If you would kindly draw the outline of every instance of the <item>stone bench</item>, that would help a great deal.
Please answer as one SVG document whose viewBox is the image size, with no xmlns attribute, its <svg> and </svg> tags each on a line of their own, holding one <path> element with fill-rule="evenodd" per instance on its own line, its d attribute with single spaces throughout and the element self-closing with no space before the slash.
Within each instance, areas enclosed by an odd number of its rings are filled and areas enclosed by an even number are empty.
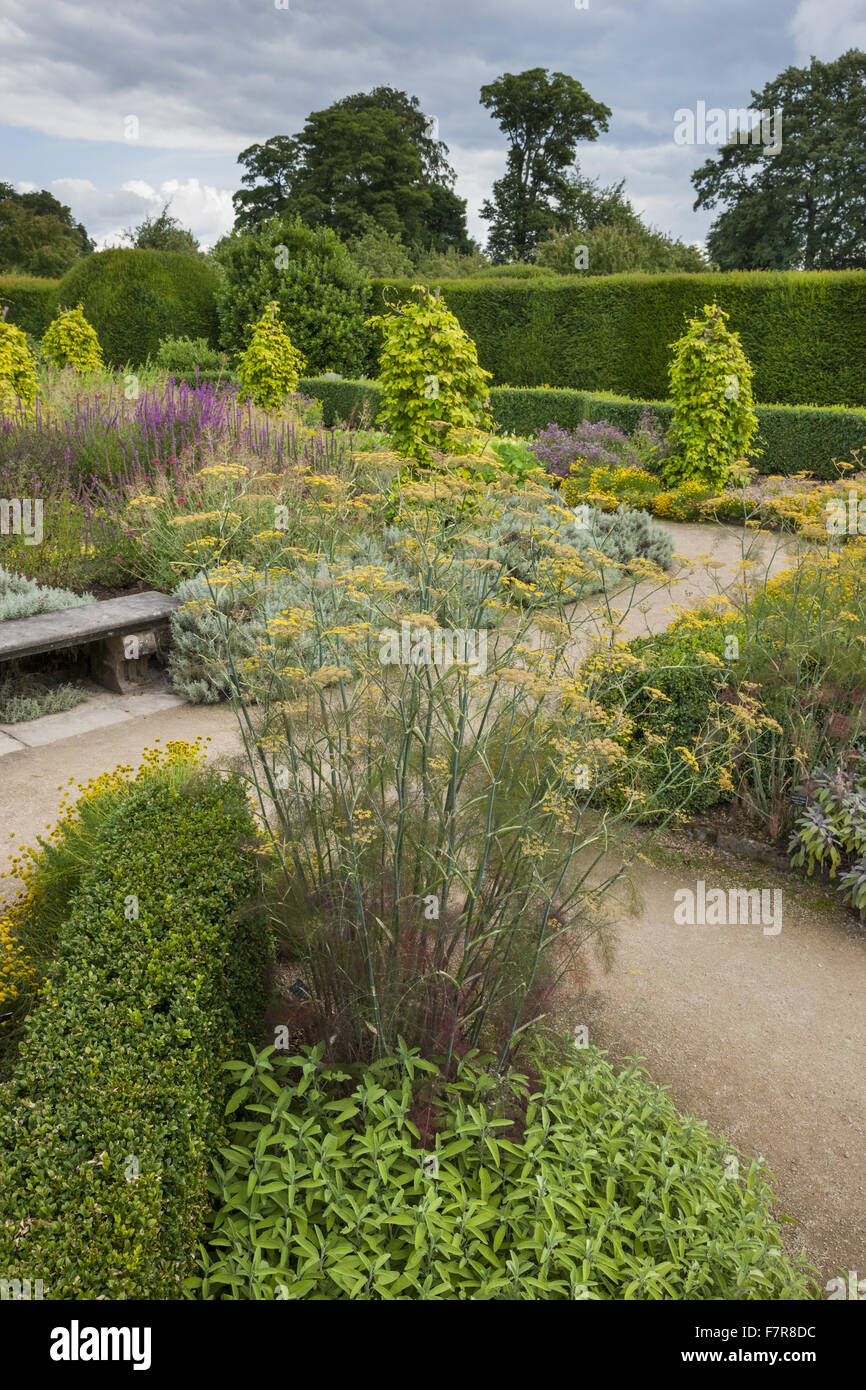
<svg viewBox="0 0 866 1390">
<path fill-rule="evenodd" d="M 145 592 L 29 617 L 0 622 L 0 662 L 81 646 L 89 646 L 93 678 L 108 689 L 124 695 L 137 690 L 148 680 L 148 657 L 157 651 L 172 614 L 180 605 L 177 599 L 157 591 Z"/>
</svg>

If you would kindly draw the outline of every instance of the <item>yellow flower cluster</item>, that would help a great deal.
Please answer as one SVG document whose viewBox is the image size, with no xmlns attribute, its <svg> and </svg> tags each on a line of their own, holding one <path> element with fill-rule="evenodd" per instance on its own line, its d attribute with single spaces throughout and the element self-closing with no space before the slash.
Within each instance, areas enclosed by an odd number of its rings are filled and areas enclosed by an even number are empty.
<svg viewBox="0 0 866 1390">
<path fill-rule="evenodd" d="M 233 524 L 239 524 L 242 519 L 239 514 L 231 511 L 226 512 L 212 511 L 173 516 L 168 524 L 173 527 L 179 527 L 214 521 L 224 520 Z"/>
<path fill-rule="evenodd" d="M 227 481 L 239 481 L 245 478 L 250 472 L 249 468 L 242 464 L 226 462 L 206 467 L 200 470 L 197 476 L 204 478 L 212 477 Z"/>
</svg>

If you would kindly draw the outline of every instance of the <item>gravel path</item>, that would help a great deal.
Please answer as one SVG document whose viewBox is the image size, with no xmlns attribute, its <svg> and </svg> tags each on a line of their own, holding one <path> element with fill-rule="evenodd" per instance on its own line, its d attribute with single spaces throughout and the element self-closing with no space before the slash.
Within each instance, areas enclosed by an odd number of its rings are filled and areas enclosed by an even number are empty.
<svg viewBox="0 0 866 1390">
<path fill-rule="evenodd" d="M 821 1286 L 841 1271 L 854 1270 L 866 1279 L 866 1067 L 866 932 L 823 889 L 790 874 L 721 853 L 680 834 L 666 836 L 633 878 L 640 905 L 632 916 L 624 900 L 615 931 L 611 970 L 594 969 L 588 997 L 579 1005 L 592 1042 L 609 1049 L 616 1060 L 642 1055 L 654 1080 L 668 1088 L 679 1109 L 698 1115 L 745 1153 L 764 1156 L 777 1182 L 777 1210 L 799 1223 L 782 1227 L 785 1246 L 792 1253 L 802 1250 L 821 1272 Z M 710 888 L 780 891 L 781 930 L 766 935 L 761 925 L 677 925 L 674 893 L 687 888 L 697 895 L 700 880 Z"/>
</svg>

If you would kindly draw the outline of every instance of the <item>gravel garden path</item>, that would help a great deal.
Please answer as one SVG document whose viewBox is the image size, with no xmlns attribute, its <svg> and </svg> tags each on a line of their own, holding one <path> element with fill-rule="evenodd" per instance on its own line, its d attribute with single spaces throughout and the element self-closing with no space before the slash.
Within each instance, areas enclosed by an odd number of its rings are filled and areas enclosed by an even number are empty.
<svg viewBox="0 0 866 1390">
<path fill-rule="evenodd" d="M 746 1153 L 763 1154 L 778 1181 L 778 1209 L 799 1223 L 783 1227 L 787 1248 L 806 1251 L 825 1281 L 844 1269 L 866 1279 L 866 1174 L 864 1132 L 866 1097 L 866 933 L 818 888 L 759 863 L 730 858 L 678 835 L 655 849 L 636 877 L 640 906 L 623 903 L 616 927 L 617 949 L 609 972 L 593 966 L 589 997 L 580 1004 L 583 1017 L 563 1020 L 566 1027 L 587 1023 L 592 1041 L 620 1058 L 640 1053 L 656 1081 L 668 1087 L 680 1109 L 696 1114 Z M 0 844 L 27 845 L 54 822 L 68 779 L 82 782 L 122 763 L 139 764 L 143 749 L 161 740 L 208 738 L 211 760 L 236 758 L 242 751 L 235 718 L 230 708 L 178 705 L 0 756 Z M 685 565 L 664 590 L 639 589 L 625 625 L 628 635 L 661 630 L 673 619 L 676 605 L 691 606 L 736 580 L 744 533 L 718 526 L 670 524 L 679 554 L 694 562 L 707 555 L 710 564 Z M 782 887 L 784 927 L 773 937 L 757 927 L 684 927 L 673 924 L 673 892 L 703 878 L 709 886 Z M 773 574 L 790 563 L 793 544 L 746 532 L 745 543 L 759 546 L 761 568 Z M 15 889 L 14 879 L 0 879 L 0 902 Z"/>
</svg>

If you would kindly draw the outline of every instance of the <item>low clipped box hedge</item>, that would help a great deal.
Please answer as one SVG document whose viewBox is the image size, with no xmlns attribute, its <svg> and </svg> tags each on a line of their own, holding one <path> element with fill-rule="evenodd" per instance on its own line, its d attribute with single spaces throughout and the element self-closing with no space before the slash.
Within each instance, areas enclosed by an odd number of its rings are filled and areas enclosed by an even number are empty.
<svg viewBox="0 0 866 1390">
<path fill-rule="evenodd" d="M 52 321 L 60 280 L 31 276 L 1 275 L 0 280 L 0 308 L 7 307 L 6 320 L 34 338 L 40 339 Z"/>
<path fill-rule="evenodd" d="M 806 471 L 825 481 L 839 478 L 833 459 L 848 460 L 853 450 L 866 448 L 866 410 L 800 406 L 756 406 L 760 431 L 755 445 L 763 451 L 754 461 L 760 473 L 786 475 Z M 492 417 L 498 430 L 529 437 L 552 423 L 573 430 L 585 420 L 596 422 L 604 419 L 632 434 L 644 409 L 649 407 L 665 427 L 670 423 L 673 407 L 665 400 L 638 400 L 617 396 L 561 389 L 495 387 L 490 390 Z M 324 422 L 329 427 L 350 419 L 357 425 L 365 413 L 374 421 L 382 399 L 377 383 L 314 378 L 300 381 L 299 389 L 323 402 Z"/>
<path fill-rule="evenodd" d="M 592 1048 L 566 1060 L 542 1056 L 532 1082 L 518 1075 L 499 1076 L 479 1058 L 464 1058 L 447 1085 L 432 1064 L 407 1051 L 369 1066 L 357 1078 L 340 1066 L 323 1064 L 320 1049 L 288 1058 L 268 1049 L 250 1062 L 230 1064 L 237 1086 L 228 1107 L 234 1120 L 229 1142 L 216 1161 L 214 1187 L 220 1204 L 200 1270 L 185 1286 L 192 1297 L 265 1300 L 781 1300 L 819 1297 L 810 1268 L 783 1255 L 766 1172 L 712 1135 L 701 1121 L 679 1115 L 667 1094 L 635 1066 L 618 1073 Z"/>
<path fill-rule="evenodd" d="M 556 276 L 528 280 L 478 277 L 440 282 L 446 303 L 476 344 L 481 365 L 493 373 L 495 383 L 539 384 L 650 399 L 667 395 L 671 346 L 684 332 L 686 321 L 714 301 L 730 314 L 730 328 L 739 333 L 745 353 L 754 367 L 753 396 L 760 403 L 866 406 L 866 360 L 862 351 L 863 323 L 866 318 L 866 270 L 837 271 L 739 272 L 658 275 Z M 376 303 L 385 294 L 398 302 L 411 296 L 411 280 L 373 280 Z"/>
<path fill-rule="evenodd" d="M 160 341 L 168 337 L 203 338 L 216 345 L 218 334 L 216 306 L 217 272 L 205 261 L 190 254 L 136 249 L 112 249 L 88 255 L 70 269 L 57 286 L 56 304 L 66 307 L 81 304 L 86 318 L 96 331 L 107 363 L 139 366 L 158 352 Z"/>
<path fill-rule="evenodd" d="M 11 1077 L 0 1089 L 0 1278 L 42 1280 L 46 1299 L 176 1298 L 191 1271 L 208 1212 L 208 1159 L 220 1139 L 226 1093 L 223 1063 L 260 1030 L 268 949 L 268 931 L 257 915 L 243 912 L 258 879 L 252 851 L 255 831 L 242 784 L 190 767 L 184 772 L 155 770 L 128 787 L 98 829 L 93 850 L 59 933 L 43 997 L 27 1022 Z"/>
</svg>

